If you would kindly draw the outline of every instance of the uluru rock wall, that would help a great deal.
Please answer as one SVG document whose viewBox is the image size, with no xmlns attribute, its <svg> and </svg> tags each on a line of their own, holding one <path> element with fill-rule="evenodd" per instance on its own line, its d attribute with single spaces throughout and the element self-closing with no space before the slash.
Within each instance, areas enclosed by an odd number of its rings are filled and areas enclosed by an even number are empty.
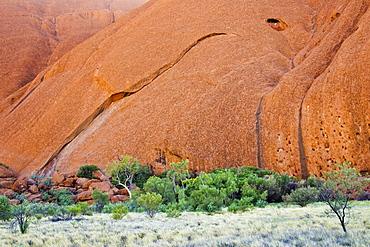
<svg viewBox="0 0 370 247">
<path fill-rule="evenodd" d="M 20 88 L 24 86 L 35 78 L 35 76 L 49 65 L 51 65 L 75 46 L 107 26 L 124 15 L 126 13 L 148 1 L 146 0 L 85 0 L 81 1 L 61 0 L 37 0 L 25 1 L 9 0 L 0 2 L 0 20 L 1 24 L 0 29 L 0 102 L 9 96 L 9 98 L 1 104 L 9 105 L 17 100 L 21 93 L 14 93 Z M 4 107 L 5 106 L 0 106 L 0 110 Z"/>
<path fill-rule="evenodd" d="M 349 159 L 362 171 L 369 171 L 369 63 L 367 59 L 369 54 L 368 1 L 350 0 L 320 2 L 304 0 L 295 1 L 283 0 L 266 3 L 251 1 L 209 1 L 157 0 L 148 2 L 76 47 L 36 77 L 20 99 L 1 113 L 0 128 L 0 140 L 4 147 L 0 152 L 0 161 L 19 174 L 35 173 L 49 175 L 56 171 L 72 171 L 85 164 L 95 164 L 102 168 L 120 155 L 130 155 L 152 165 L 156 172 L 161 172 L 168 163 L 188 158 L 193 172 L 227 167 L 249 165 L 304 177 L 330 169 L 335 162 Z"/>
</svg>

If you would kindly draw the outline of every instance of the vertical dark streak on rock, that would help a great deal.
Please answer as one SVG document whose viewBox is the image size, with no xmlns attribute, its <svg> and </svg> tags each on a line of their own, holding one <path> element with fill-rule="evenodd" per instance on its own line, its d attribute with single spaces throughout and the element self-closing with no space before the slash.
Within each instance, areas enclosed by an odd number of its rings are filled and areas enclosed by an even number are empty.
<svg viewBox="0 0 370 247">
<path fill-rule="evenodd" d="M 304 144 L 302 129 L 302 106 L 305 98 L 305 96 L 301 102 L 299 110 L 298 130 L 298 143 L 300 158 L 301 173 L 301 177 L 304 179 L 306 179 L 309 177 L 309 173 L 307 165 L 307 161 L 306 156 Z"/>
<path fill-rule="evenodd" d="M 263 161 L 262 152 L 261 135 L 260 131 L 261 133 L 261 110 L 264 97 L 265 96 L 262 96 L 259 102 L 259 104 L 256 113 L 256 131 L 257 149 L 257 160 L 258 168 L 263 169 Z"/>
</svg>

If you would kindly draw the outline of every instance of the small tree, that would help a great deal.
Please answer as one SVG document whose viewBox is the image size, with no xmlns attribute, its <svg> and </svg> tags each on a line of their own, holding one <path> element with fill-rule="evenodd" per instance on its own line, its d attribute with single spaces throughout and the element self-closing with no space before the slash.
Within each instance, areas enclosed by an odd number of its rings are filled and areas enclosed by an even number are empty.
<svg viewBox="0 0 370 247">
<path fill-rule="evenodd" d="M 30 219 L 35 216 L 38 212 L 39 206 L 38 208 L 37 204 L 25 202 L 19 205 L 12 206 L 11 214 L 15 221 L 11 224 L 14 225 L 18 225 L 19 229 L 22 234 L 25 234 L 28 228 L 30 223 Z"/>
<path fill-rule="evenodd" d="M 117 160 L 119 161 L 113 161 L 113 163 L 106 166 L 106 172 L 112 176 L 112 183 L 122 186 L 128 191 L 130 199 L 131 197 L 131 192 L 133 188 L 133 179 L 135 174 L 139 172 L 140 166 L 140 162 L 136 159 L 130 156 L 122 156 Z"/>
<path fill-rule="evenodd" d="M 357 169 L 351 167 L 352 163 L 347 160 L 346 162 L 336 164 L 334 171 L 323 173 L 326 180 L 323 185 L 320 192 L 319 197 L 320 200 L 325 202 L 329 207 L 329 212 L 334 212 L 340 222 L 342 228 L 345 233 L 347 233 L 346 225 L 348 224 L 346 217 L 348 215 L 350 208 L 350 200 L 352 196 L 353 198 L 361 191 L 362 187 L 361 182 L 358 181 L 361 176 L 356 170 Z"/>
<path fill-rule="evenodd" d="M 177 186 L 177 183 L 180 183 L 182 186 L 182 181 L 188 178 L 189 178 L 188 164 L 188 160 L 187 159 L 185 160 L 180 161 L 182 162 L 173 163 L 175 162 L 170 163 L 170 166 L 173 168 L 170 170 L 168 170 L 167 175 L 168 178 L 171 179 L 172 182 L 176 200 L 178 203 L 178 194 L 176 186 Z"/>
<path fill-rule="evenodd" d="M 109 201 L 109 195 L 106 193 L 104 193 L 99 190 L 95 189 L 92 193 L 92 198 L 94 201 L 95 206 L 96 204 L 96 211 L 100 213 L 101 213 L 104 207 Z"/>
<path fill-rule="evenodd" d="M 160 194 L 147 192 L 147 193 L 141 196 L 138 200 L 138 205 L 144 208 L 145 211 L 152 219 L 154 216 L 158 211 L 158 209 L 162 202 L 162 197 Z"/>
</svg>

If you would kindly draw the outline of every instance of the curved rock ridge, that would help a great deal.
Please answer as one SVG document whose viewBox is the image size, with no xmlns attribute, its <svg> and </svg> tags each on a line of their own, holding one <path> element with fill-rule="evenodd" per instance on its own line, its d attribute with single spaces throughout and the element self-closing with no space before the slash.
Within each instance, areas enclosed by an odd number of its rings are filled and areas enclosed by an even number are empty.
<svg viewBox="0 0 370 247">
<path fill-rule="evenodd" d="M 261 2 L 249 0 L 213 1 L 153 0 L 131 12 L 73 49 L 37 76 L 17 102 L 2 111 L 0 121 L 0 140 L 4 147 L 0 152 L 0 161 L 19 174 L 36 174 L 50 175 L 57 171 L 76 171 L 80 165 L 95 164 L 102 168 L 120 155 L 131 155 L 148 164 L 158 173 L 166 169 L 170 162 L 189 159 L 190 169 L 196 173 L 213 169 L 249 165 L 303 177 L 332 169 L 334 163 L 350 159 L 361 172 L 369 171 L 370 128 L 369 109 L 369 54 L 369 1 L 357 0 L 329 0 L 325 2 L 312 0 Z"/>
<path fill-rule="evenodd" d="M 35 78 L 35 76 L 49 65 L 51 65 L 75 46 L 109 25 L 117 19 L 133 9 L 138 7 L 148 0 L 91 0 L 87 1 L 57 0 L 32 0 L 26 1 L 10 0 L 0 3 L 0 65 L 0 102 L 9 96 L 9 98 L 2 104 L 9 105 L 19 98 L 21 93 L 15 93 L 20 87 L 24 86 Z"/>
</svg>

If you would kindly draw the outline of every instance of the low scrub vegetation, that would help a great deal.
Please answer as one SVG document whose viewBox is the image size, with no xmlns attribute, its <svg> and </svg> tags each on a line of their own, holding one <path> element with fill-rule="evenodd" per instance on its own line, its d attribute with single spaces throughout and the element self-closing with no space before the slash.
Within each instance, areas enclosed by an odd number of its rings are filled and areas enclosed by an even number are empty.
<svg viewBox="0 0 370 247">
<path fill-rule="evenodd" d="M 56 233 L 63 230 L 67 232 L 59 246 L 89 246 L 98 245 L 121 246 L 228 246 L 297 246 L 311 246 L 314 242 L 324 246 L 334 241 L 339 246 L 362 246 L 369 243 L 369 237 L 360 238 L 361 232 L 368 232 L 370 228 L 369 222 L 363 219 L 369 219 L 370 205 L 367 201 L 362 203 L 354 201 L 359 195 L 365 195 L 362 189 L 369 185 L 369 180 L 361 177 L 348 161 L 338 164 L 333 171 L 324 174 L 323 178 L 312 177 L 304 180 L 272 171 L 267 171 L 252 167 L 216 169 L 208 173 L 202 172 L 196 176 L 187 171 L 187 160 L 170 164 L 171 169 L 158 176 L 148 176 L 148 167 L 141 165 L 139 161 L 131 157 L 122 156 L 119 160 L 108 166 L 106 171 L 112 176 L 112 182 L 130 192 L 130 199 L 124 203 L 113 204 L 108 201 L 109 195 L 98 190 L 91 192 L 94 203 L 90 206 L 85 202 L 75 203 L 69 190 L 49 190 L 46 195 L 54 197 L 54 203 L 32 203 L 24 202 L 19 205 L 11 205 L 5 196 L 0 196 L 0 219 L 2 223 L 0 233 L 4 237 L 0 244 L 23 245 L 29 239 L 28 245 L 55 245 L 54 239 L 47 234 L 41 239 L 31 239 L 38 231 L 42 233 L 47 226 Z M 30 236 L 21 240 L 10 238 L 15 231 L 5 228 L 9 221 L 11 226 L 18 226 L 19 232 Z M 354 221 L 348 222 L 348 216 L 351 208 Z M 71 226 L 81 235 L 76 235 L 68 230 Z M 134 188 L 135 177 L 142 186 Z M 91 174 L 93 169 L 88 168 L 82 173 Z M 51 223 L 58 221 L 57 226 Z M 344 232 L 341 236 L 340 229 Z M 99 229 L 99 233 L 93 233 Z"/>
<path fill-rule="evenodd" d="M 0 223 L 0 246 L 78 246 L 82 247 L 93 246 L 128 246 L 132 247 L 139 246 L 223 246 L 316 246 L 370 246 L 370 202 L 364 201 L 362 202 L 355 202 L 352 208 L 352 219 L 348 225 L 349 229 L 347 235 L 343 232 L 336 219 L 325 215 L 327 206 L 322 202 L 318 202 L 302 207 L 296 205 L 270 204 L 263 208 L 259 208 L 241 213 L 234 214 L 223 210 L 215 214 L 196 212 L 185 212 L 178 218 L 167 217 L 165 213 L 158 213 L 154 218 L 150 218 L 144 213 L 135 213 L 131 212 L 119 219 L 112 219 L 112 214 L 95 214 L 91 216 L 84 216 L 83 219 L 53 222 L 46 217 L 40 220 L 34 219 L 30 222 L 30 226 L 26 234 L 20 237 L 18 230 L 9 228 L 8 223 Z"/>
</svg>

